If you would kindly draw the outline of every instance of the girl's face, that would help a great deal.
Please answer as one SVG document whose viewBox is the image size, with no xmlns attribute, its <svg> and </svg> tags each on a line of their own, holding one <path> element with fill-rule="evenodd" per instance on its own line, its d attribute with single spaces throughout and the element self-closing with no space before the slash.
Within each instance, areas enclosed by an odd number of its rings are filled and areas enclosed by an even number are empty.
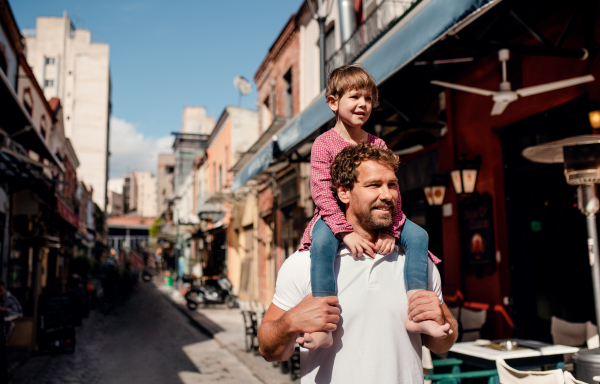
<svg viewBox="0 0 600 384">
<path fill-rule="evenodd" d="M 331 95 L 328 100 L 329 105 L 333 112 L 337 114 L 337 118 L 348 128 L 360 128 L 369 119 L 372 109 L 372 92 L 367 89 L 362 89 L 358 90 L 349 90 L 340 98 L 336 101 Z"/>
</svg>

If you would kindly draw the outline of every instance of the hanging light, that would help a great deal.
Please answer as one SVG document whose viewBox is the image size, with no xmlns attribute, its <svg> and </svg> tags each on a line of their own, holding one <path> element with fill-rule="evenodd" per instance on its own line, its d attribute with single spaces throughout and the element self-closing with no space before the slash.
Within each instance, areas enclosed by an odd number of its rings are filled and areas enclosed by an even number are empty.
<svg viewBox="0 0 600 384">
<path fill-rule="evenodd" d="M 481 163 L 481 156 L 477 155 L 473 161 L 466 160 L 464 154 L 458 162 L 459 168 L 450 172 L 454 188 L 457 194 L 470 194 L 475 192 L 477 179 L 480 165 Z"/>
<path fill-rule="evenodd" d="M 444 199 L 446 191 L 446 187 L 448 179 L 447 175 L 439 174 L 435 174 L 431 176 L 431 181 L 429 186 L 424 187 L 424 191 L 427 201 L 430 206 L 439 206 L 443 204 Z"/>
<path fill-rule="evenodd" d="M 600 129 L 600 104 L 596 101 L 592 101 L 591 104 L 590 108 L 590 112 L 588 114 L 589 121 L 591 126 L 595 129 Z"/>
</svg>

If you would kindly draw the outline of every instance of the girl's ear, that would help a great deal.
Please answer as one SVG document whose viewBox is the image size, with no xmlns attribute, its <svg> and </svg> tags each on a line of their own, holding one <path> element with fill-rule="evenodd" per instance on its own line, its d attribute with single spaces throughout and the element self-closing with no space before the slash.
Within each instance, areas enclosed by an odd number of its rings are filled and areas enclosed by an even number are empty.
<svg viewBox="0 0 600 384">
<path fill-rule="evenodd" d="M 331 110 L 335 113 L 337 113 L 338 107 L 339 102 L 338 104 L 339 99 L 336 99 L 333 95 L 329 95 L 327 98 L 327 102 L 330 107 Z"/>
</svg>

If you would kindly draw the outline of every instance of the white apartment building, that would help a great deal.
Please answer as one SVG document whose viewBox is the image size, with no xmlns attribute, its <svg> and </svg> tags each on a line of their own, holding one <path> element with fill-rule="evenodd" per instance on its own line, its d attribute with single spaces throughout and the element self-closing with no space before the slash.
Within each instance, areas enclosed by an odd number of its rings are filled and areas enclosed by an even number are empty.
<svg viewBox="0 0 600 384">
<path fill-rule="evenodd" d="M 130 173 L 131 179 L 131 194 L 129 206 L 129 211 L 136 211 L 137 216 L 155 218 L 158 214 L 158 179 L 149 172 L 134 171 Z"/>
<path fill-rule="evenodd" d="M 106 199 L 108 167 L 108 144 L 111 89 L 110 76 L 109 45 L 104 43 L 92 43 L 91 38 L 91 31 L 83 29 L 76 29 L 65 12 L 62 17 L 38 17 L 35 30 L 23 31 L 27 48 L 26 58 L 47 99 L 58 96 L 63 106 L 65 133 L 70 139 L 80 161 L 80 166 L 77 171 L 78 177 L 87 185 L 92 186 L 94 191 L 93 200 L 106 211 Z"/>
</svg>

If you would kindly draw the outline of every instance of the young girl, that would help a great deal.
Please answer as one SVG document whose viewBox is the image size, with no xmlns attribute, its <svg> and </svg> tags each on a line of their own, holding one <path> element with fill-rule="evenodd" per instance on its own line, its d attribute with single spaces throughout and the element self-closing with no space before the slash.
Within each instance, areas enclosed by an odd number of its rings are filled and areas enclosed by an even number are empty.
<svg viewBox="0 0 600 384">
<path fill-rule="evenodd" d="M 338 246 L 342 240 L 354 255 L 360 257 L 364 253 L 371 257 L 378 253 L 384 255 L 393 252 L 396 243 L 401 245 L 406 249 L 405 272 L 405 283 L 409 299 L 419 289 L 428 290 L 428 256 L 436 263 L 441 261 L 428 252 L 428 235 L 423 229 L 406 218 L 401 209 L 401 200 L 393 214 L 393 224 L 386 232 L 380 232 L 377 242 L 373 244 L 353 232 L 352 227 L 339 207 L 333 193 L 330 169 L 337 154 L 345 147 L 363 142 L 388 149 L 383 141 L 361 129 L 368 119 L 373 106 L 377 106 L 378 92 L 374 79 L 360 65 L 349 65 L 334 69 L 329 78 L 326 91 L 327 102 L 336 116 L 336 126 L 318 137 L 313 144 L 311 155 L 311 192 L 316 206 L 315 213 L 304 234 L 300 251 L 311 250 L 311 283 L 313 296 L 336 296 L 336 289 L 334 271 L 334 262 Z M 445 337 L 451 332 L 449 324 L 441 325 L 433 321 L 414 322 L 407 319 L 405 324 L 408 331 L 424 333 L 437 338 Z M 317 332 L 310 334 L 305 334 L 302 341 L 304 347 L 311 349 L 331 346 L 332 342 L 331 332 Z"/>
</svg>

